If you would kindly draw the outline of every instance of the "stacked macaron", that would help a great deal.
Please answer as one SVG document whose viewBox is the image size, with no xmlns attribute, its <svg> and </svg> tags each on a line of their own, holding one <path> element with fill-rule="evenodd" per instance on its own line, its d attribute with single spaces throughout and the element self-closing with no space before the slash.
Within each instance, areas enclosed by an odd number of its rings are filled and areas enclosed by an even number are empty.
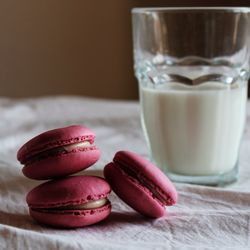
<svg viewBox="0 0 250 250">
<path fill-rule="evenodd" d="M 53 179 L 36 187 L 29 192 L 26 199 L 31 217 L 38 222 L 52 226 L 68 228 L 87 226 L 98 222 L 108 217 L 111 211 L 111 205 L 107 197 L 112 190 L 124 201 L 138 212 L 145 216 L 156 218 L 163 216 L 166 210 L 166 206 L 175 204 L 177 200 L 177 193 L 175 187 L 165 174 L 160 169 L 150 162 L 142 157 L 132 152 L 126 151 L 120 151 L 115 154 L 113 161 L 107 164 L 104 169 L 104 175 L 106 179 L 94 176 L 68 176 L 87 168 L 94 164 L 100 157 L 100 150 L 94 145 L 95 135 L 90 129 L 82 126 L 76 125 L 68 127 L 51 130 L 41 134 L 35 137 L 23 145 L 18 152 L 17 157 L 20 162 L 24 164 L 23 173 L 26 177 L 33 179 L 40 180 Z"/>
<path fill-rule="evenodd" d="M 77 125 L 51 130 L 41 134 L 35 137 L 23 145 L 19 150 L 17 154 L 17 158 L 24 166 L 22 170 L 24 175 L 29 178 L 37 180 L 44 180 L 55 179 L 44 183 L 36 187 L 29 192 L 26 198 L 29 207 L 29 211 L 32 218 L 40 223 L 58 227 L 72 228 L 73 227 L 80 227 L 96 223 L 106 218 L 110 213 L 111 209 L 111 205 L 107 198 L 108 195 L 111 191 L 109 184 L 102 178 L 94 176 L 68 176 L 87 168 L 94 164 L 100 157 L 100 151 L 94 143 L 95 139 L 95 134 L 89 129 L 82 126 Z"/>
</svg>

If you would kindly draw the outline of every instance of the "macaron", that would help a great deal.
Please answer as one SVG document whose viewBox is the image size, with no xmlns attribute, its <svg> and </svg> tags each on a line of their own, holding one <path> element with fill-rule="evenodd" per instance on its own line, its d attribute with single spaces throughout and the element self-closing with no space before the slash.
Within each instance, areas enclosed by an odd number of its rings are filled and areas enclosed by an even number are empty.
<svg viewBox="0 0 250 250">
<path fill-rule="evenodd" d="M 59 228 L 73 228 L 82 227 L 93 224 L 105 219 L 111 213 L 111 205 L 107 197 L 111 190 L 109 184 L 102 178 L 94 176 L 71 176 L 69 177 L 49 181 L 39 185 L 30 191 L 27 195 L 26 199 L 29 209 L 30 216 L 37 222 Z"/>
<path fill-rule="evenodd" d="M 120 151 L 115 154 L 113 161 L 105 166 L 104 171 L 104 176 L 109 183 L 113 191 L 126 203 L 131 207 L 143 215 L 149 217 L 156 218 L 164 216 L 166 211 L 166 206 L 174 205 L 177 201 L 177 192 L 173 184 L 163 172 L 151 162 L 132 152 L 126 151 Z"/>
<path fill-rule="evenodd" d="M 87 168 L 96 162 L 100 157 L 100 151 L 94 143 L 95 141 L 95 134 L 89 128 L 78 125 L 74 125 L 68 127 L 60 128 L 47 131 L 31 139 L 20 148 L 17 154 L 17 158 L 24 166 L 22 170 L 25 176 L 32 179 L 43 180 L 61 177 L 75 173 Z"/>
</svg>

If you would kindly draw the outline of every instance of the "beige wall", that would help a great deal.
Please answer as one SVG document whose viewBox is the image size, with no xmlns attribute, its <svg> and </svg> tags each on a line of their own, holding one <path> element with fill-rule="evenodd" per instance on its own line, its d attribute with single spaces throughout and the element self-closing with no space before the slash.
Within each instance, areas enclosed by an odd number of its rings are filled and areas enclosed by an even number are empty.
<svg viewBox="0 0 250 250">
<path fill-rule="evenodd" d="M 137 98 L 137 84 L 133 75 L 132 60 L 132 52 L 130 10 L 133 6 L 139 6 L 166 5 L 187 5 L 188 1 L 179 1 L 107 0 L 16 0 L 0 1 L 0 95 L 17 97 L 28 96 L 37 96 L 51 94 L 74 94 L 110 98 L 124 98 L 133 99 Z M 224 1 L 228 4 L 235 2 L 240 5 L 243 1 Z M 210 0 L 211 4 L 223 2 Z M 193 1 L 196 6 L 202 1 Z"/>
<path fill-rule="evenodd" d="M 133 77 L 131 65 L 132 57 L 132 52 L 130 36 L 130 29 L 128 21 L 129 1 L 110 0 L 106 1 L 88 0 L 70 1 L 56 0 L 9 0 L 0 2 L 0 95 L 15 96 L 33 96 L 49 94 L 78 94 L 102 97 L 131 98 L 136 98 L 136 83 Z"/>
</svg>

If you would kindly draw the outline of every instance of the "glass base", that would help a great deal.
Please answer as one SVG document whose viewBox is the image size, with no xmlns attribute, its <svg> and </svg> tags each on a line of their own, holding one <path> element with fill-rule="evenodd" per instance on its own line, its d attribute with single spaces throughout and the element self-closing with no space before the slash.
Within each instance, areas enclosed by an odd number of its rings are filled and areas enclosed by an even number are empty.
<svg viewBox="0 0 250 250">
<path fill-rule="evenodd" d="M 204 176 L 190 176 L 177 174 L 167 171 L 166 173 L 169 178 L 173 181 L 175 182 L 186 183 L 203 185 L 216 186 L 224 186 L 234 182 L 237 181 L 238 177 L 238 162 L 237 162 L 234 168 L 230 171 L 226 173 L 218 175 Z"/>
</svg>

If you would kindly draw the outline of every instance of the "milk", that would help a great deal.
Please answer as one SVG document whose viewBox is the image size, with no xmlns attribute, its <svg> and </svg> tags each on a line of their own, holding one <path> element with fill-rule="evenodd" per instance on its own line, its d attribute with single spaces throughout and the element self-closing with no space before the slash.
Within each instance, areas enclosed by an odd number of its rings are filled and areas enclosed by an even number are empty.
<svg viewBox="0 0 250 250">
<path fill-rule="evenodd" d="M 232 170 L 237 163 L 239 146 L 244 127 L 247 92 L 246 83 L 244 86 L 226 87 L 222 84 L 211 82 L 207 82 L 203 87 L 195 89 L 191 87 L 179 88 L 178 84 L 167 85 L 157 89 L 145 87 L 141 86 L 140 91 L 142 118 L 142 124 L 153 159 L 158 166 L 172 173 L 186 175 L 202 176 L 223 174 Z"/>
</svg>

